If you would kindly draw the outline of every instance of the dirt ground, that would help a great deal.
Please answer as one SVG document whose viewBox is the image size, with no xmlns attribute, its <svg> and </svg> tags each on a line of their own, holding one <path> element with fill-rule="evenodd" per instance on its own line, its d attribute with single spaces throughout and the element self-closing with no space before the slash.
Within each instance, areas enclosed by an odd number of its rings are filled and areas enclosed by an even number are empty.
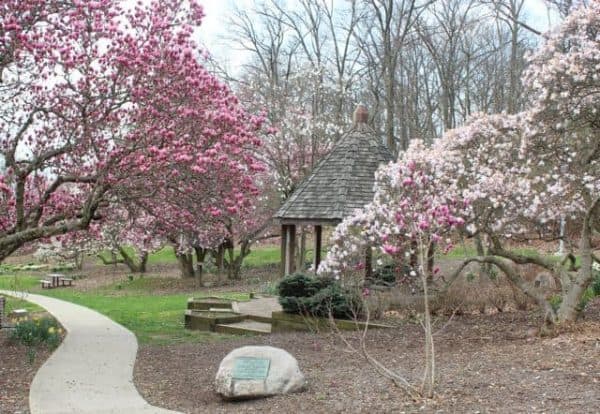
<svg viewBox="0 0 600 414">
<path fill-rule="evenodd" d="M 30 386 L 34 376 L 37 371 L 52 353 L 44 347 L 39 348 L 36 352 L 36 356 L 32 365 L 28 361 L 27 348 L 9 339 L 9 330 L 3 328 L 0 332 L 0 413 L 5 414 L 10 414 L 19 413 L 24 414 L 29 412 L 28 399 Z"/>
<path fill-rule="evenodd" d="M 480 413 L 589 413 L 600 412 L 600 297 L 588 307 L 584 320 L 557 337 L 539 337 L 536 331 L 542 320 L 534 309 L 486 314 L 455 314 L 448 324 L 448 315 L 439 317 L 435 339 L 438 387 L 436 397 L 429 401 L 412 401 L 380 375 L 357 354 L 349 351 L 335 335 L 324 333 L 300 333 L 280 334 L 263 337 L 245 337 L 207 343 L 140 347 L 135 370 L 135 384 L 150 403 L 188 413 L 294 412 L 299 413 L 399 413 L 403 412 Z M 236 403 L 225 403 L 214 393 L 212 383 L 220 360 L 235 347 L 252 344 L 268 344 L 286 349 L 296 357 L 308 380 L 308 389 L 300 394 Z M 388 367 L 398 370 L 416 384 L 421 376 L 423 334 L 419 324 L 403 320 L 398 329 L 369 332 L 369 351 Z M 4 331 L 0 331 L 0 413 L 26 413 L 29 387 L 37 369 L 50 354 L 40 350 L 33 366 L 27 363 L 26 348 L 9 342 Z M 153 280 L 144 287 L 152 294 L 161 294 L 198 291 L 195 280 L 181 280 L 174 265 L 152 266 L 146 277 Z M 83 272 L 87 277 L 77 281 L 74 289 L 85 291 L 126 279 L 128 272 L 123 266 L 111 267 L 88 264 Z M 246 271 L 244 280 L 233 286 L 212 286 L 205 292 L 232 291 L 260 292 L 277 278 L 277 269 L 265 268 Z"/>
<path fill-rule="evenodd" d="M 448 324 L 440 320 L 438 326 L 445 326 L 435 337 L 438 389 L 436 398 L 429 401 L 413 401 L 380 375 L 358 355 L 349 351 L 335 335 L 303 333 L 278 334 L 265 337 L 249 337 L 212 343 L 163 346 L 143 346 L 139 351 L 135 372 L 135 383 L 148 402 L 187 413 L 282 413 L 400 413 L 405 412 L 468 413 L 600 413 L 600 301 L 596 300 L 588 309 L 585 320 L 569 331 L 552 338 L 541 338 L 535 332 L 541 318 L 533 312 L 514 312 L 491 315 L 464 315 L 456 317 Z M 224 402 L 214 393 L 212 383 L 220 361 L 227 353 L 240 346 L 257 344 L 271 345 L 285 349 L 296 357 L 308 380 L 308 388 L 304 393 L 243 402 Z M 399 329 L 370 332 L 368 350 L 389 368 L 397 369 L 417 384 L 421 375 L 423 334 L 419 325 L 407 322 Z"/>
</svg>

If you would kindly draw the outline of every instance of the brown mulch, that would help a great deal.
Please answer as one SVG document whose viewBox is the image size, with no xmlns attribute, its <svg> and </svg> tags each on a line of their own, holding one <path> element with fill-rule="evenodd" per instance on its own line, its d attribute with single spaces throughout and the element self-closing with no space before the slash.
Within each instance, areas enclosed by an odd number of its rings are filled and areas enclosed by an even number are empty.
<svg viewBox="0 0 600 414">
<path fill-rule="evenodd" d="M 315 413 L 486 412 L 546 412 L 567 413 L 600 412 L 600 300 L 589 308 L 585 321 L 555 337 L 538 337 L 535 330 L 540 324 L 540 316 L 530 312 L 514 312 L 491 315 L 456 315 L 448 325 L 441 320 L 437 327 L 445 326 L 435 337 L 438 383 L 437 396 L 431 401 L 412 401 L 388 380 L 383 378 L 357 354 L 350 353 L 334 335 L 303 333 L 278 334 L 265 337 L 249 337 L 209 343 L 162 346 L 144 346 L 140 348 L 135 369 L 135 382 L 140 392 L 152 404 L 189 413 L 229 413 L 254 412 Z M 221 359 L 234 348 L 252 344 L 271 345 L 285 349 L 296 357 L 308 380 L 308 389 L 303 393 L 242 402 L 224 402 L 214 393 L 212 382 Z M 419 325 L 407 322 L 399 329 L 369 332 L 368 351 L 383 362 L 386 367 L 397 369 L 417 384 L 421 375 L 423 334 Z"/>
<path fill-rule="evenodd" d="M 46 360 L 53 353 L 45 347 L 37 347 L 35 359 L 31 365 L 28 361 L 27 347 L 10 340 L 10 330 L 1 328 L 0 333 L 0 413 L 4 414 L 23 413 L 28 413 L 29 407 L 28 402 L 30 385 L 37 371 Z"/>
<path fill-rule="evenodd" d="M 139 350 L 135 371 L 136 387 L 150 403 L 188 413 L 231 413 L 254 412 L 322 413 L 479 412 L 532 412 L 571 413 L 600 412 L 600 302 L 598 298 L 586 311 L 586 319 L 555 337 L 538 337 L 535 329 L 540 326 L 540 316 L 531 311 L 504 312 L 491 315 L 455 315 L 446 326 L 447 318 L 438 320 L 437 328 L 444 327 L 435 337 L 438 381 L 437 397 L 429 401 L 412 401 L 380 375 L 358 355 L 349 352 L 335 335 L 300 333 L 279 334 L 265 337 L 246 337 L 196 344 L 179 344 L 166 346 L 142 345 Z M 297 357 L 309 383 L 308 390 L 299 394 L 235 403 L 224 403 L 213 391 L 212 383 L 220 360 L 234 348 L 252 344 L 266 344 L 284 348 Z M 49 355 L 48 351 L 40 350 L 33 365 L 28 365 L 26 348 L 9 342 L 4 331 L 0 331 L 0 413 L 27 412 L 29 387 L 35 373 Z M 417 384 L 421 376 L 423 334 L 419 325 L 403 320 L 400 329 L 369 332 L 369 351 L 389 368 L 397 369 Z M 154 265 L 146 277 L 154 278 L 150 293 L 163 294 L 196 291 L 195 280 L 180 279 L 174 265 Z M 102 266 L 91 263 L 83 270 L 87 277 L 76 281 L 75 289 L 84 291 L 126 280 L 127 270 L 122 266 Z M 260 291 L 261 287 L 277 278 L 277 268 L 244 272 L 246 278 L 234 286 L 212 286 L 209 291 Z"/>
</svg>

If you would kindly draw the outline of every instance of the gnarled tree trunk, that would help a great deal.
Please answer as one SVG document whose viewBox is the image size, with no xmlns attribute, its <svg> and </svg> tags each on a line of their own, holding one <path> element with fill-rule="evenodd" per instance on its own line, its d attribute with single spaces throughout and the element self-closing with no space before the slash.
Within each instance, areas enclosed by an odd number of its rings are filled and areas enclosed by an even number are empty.
<svg viewBox="0 0 600 414">
<path fill-rule="evenodd" d="M 193 253 L 176 253 L 176 257 L 178 261 L 180 268 L 182 278 L 194 278 L 195 276 L 194 266 Z"/>
</svg>

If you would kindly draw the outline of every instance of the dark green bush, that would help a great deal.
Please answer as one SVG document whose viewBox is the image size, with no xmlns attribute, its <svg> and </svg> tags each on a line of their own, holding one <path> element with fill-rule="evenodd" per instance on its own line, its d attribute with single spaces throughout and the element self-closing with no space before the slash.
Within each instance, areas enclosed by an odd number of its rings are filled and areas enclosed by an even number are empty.
<svg viewBox="0 0 600 414">
<path fill-rule="evenodd" d="M 375 269 L 374 270 L 371 277 L 365 282 L 370 285 L 374 285 L 391 287 L 396 284 L 396 265 L 390 264 L 388 265 L 382 266 Z"/>
<path fill-rule="evenodd" d="M 278 294 L 282 297 L 308 297 L 313 296 L 320 290 L 329 285 L 333 280 L 325 278 L 320 278 L 300 273 L 296 273 L 283 278 L 278 285 Z"/>
<path fill-rule="evenodd" d="M 343 319 L 351 319 L 360 316 L 362 307 L 362 300 L 356 292 L 341 287 L 339 283 L 334 283 L 321 290 L 314 296 L 310 298 L 309 305 L 312 315 L 322 317 L 328 317 L 330 313 L 334 318 Z"/>
<path fill-rule="evenodd" d="M 593 273 L 594 275 L 592 280 L 591 287 L 593 291 L 596 296 L 600 296 L 600 271 L 594 270 Z"/>
<path fill-rule="evenodd" d="M 320 317 L 328 317 L 330 312 L 336 318 L 342 318 L 346 319 L 354 317 L 354 313 L 360 313 L 361 305 L 361 298 L 355 293 L 347 289 L 342 288 L 338 282 L 332 279 L 315 277 L 302 274 L 294 274 L 283 279 L 278 286 L 279 302 L 286 313 L 305 314 Z"/>
</svg>

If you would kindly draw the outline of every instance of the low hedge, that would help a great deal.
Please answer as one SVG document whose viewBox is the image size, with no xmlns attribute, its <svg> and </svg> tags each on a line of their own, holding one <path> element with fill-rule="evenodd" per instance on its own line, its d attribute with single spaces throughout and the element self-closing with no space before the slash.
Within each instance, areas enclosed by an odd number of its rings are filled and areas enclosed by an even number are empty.
<svg viewBox="0 0 600 414">
<path fill-rule="evenodd" d="M 305 314 L 318 317 L 327 317 L 331 314 L 334 318 L 349 319 L 360 316 L 362 308 L 362 301 L 357 291 L 342 287 L 339 282 L 329 278 L 320 278 L 298 273 L 285 277 L 278 285 L 279 302 L 285 312 L 295 314 Z"/>
</svg>

